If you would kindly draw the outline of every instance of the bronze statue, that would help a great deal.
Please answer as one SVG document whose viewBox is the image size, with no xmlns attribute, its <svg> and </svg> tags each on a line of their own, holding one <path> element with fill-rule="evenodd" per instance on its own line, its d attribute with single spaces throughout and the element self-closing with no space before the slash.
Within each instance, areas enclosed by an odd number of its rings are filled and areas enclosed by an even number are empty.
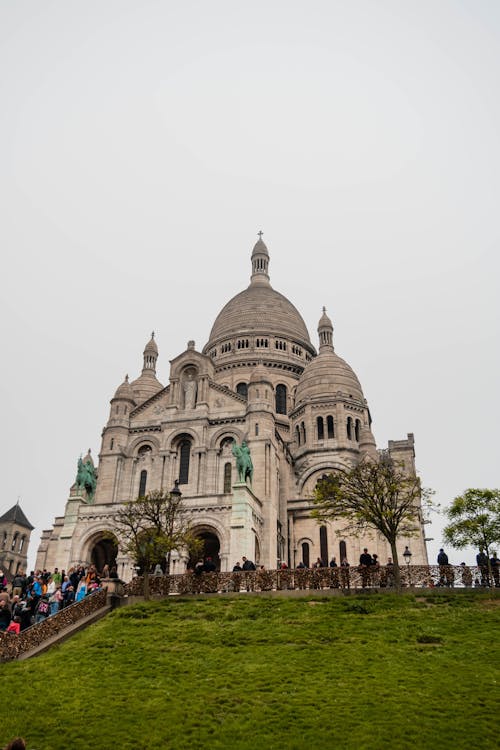
<svg viewBox="0 0 500 750">
<path fill-rule="evenodd" d="M 90 450 L 84 461 L 80 456 L 78 463 L 78 467 L 76 480 L 77 488 L 85 490 L 90 500 L 93 498 L 96 487 L 96 473 L 91 459 L 90 458 Z"/>
<path fill-rule="evenodd" d="M 250 484 L 252 484 L 253 472 L 253 465 L 249 448 L 244 440 L 239 447 L 236 442 L 233 442 L 232 448 L 232 452 L 236 459 L 236 466 L 238 473 L 239 482 L 246 482 L 248 476 L 250 479 Z"/>
</svg>

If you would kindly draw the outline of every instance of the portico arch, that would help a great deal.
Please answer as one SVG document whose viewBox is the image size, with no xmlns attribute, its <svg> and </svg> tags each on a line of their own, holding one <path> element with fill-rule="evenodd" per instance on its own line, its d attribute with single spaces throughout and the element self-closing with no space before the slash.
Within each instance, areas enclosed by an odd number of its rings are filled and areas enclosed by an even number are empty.
<svg viewBox="0 0 500 750">
<path fill-rule="evenodd" d="M 113 533 L 105 529 L 99 529 L 88 535 L 82 545 L 80 557 L 81 562 L 94 565 L 99 573 L 102 573 L 105 564 L 111 569 L 116 563 L 118 551 L 118 539 Z"/>
<path fill-rule="evenodd" d="M 199 556 L 195 558 L 191 557 L 188 563 L 188 568 L 193 569 L 198 559 L 202 558 L 205 560 L 210 557 L 214 563 L 218 572 L 221 568 L 221 559 L 220 555 L 221 549 L 221 541 L 214 527 L 207 525 L 197 526 L 193 529 L 194 536 L 203 542 L 203 548 Z"/>
</svg>

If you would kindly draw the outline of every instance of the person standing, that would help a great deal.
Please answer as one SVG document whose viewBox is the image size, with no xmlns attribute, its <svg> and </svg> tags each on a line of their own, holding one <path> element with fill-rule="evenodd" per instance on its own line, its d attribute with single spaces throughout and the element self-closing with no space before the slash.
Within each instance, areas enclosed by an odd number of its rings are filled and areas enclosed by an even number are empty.
<svg viewBox="0 0 500 750">
<path fill-rule="evenodd" d="M 479 552 L 476 556 L 476 562 L 480 572 L 481 578 L 481 586 L 489 586 L 488 558 L 484 550 L 481 548 Z"/>
<path fill-rule="evenodd" d="M 370 583 L 370 569 L 373 563 L 372 556 L 368 553 L 368 549 L 364 548 L 359 560 L 359 567 L 361 575 L 362 581 L 362 588 L 366 588 Z"/>
<path fill-rule="evenodd" d="M 448 568 L 449 562 L 448 557 L 443 548 L 440 548 L 437 558 L 437 562 L 439 566 L 439 585 L 442 586 L 448 585 Z"/>
</svg>

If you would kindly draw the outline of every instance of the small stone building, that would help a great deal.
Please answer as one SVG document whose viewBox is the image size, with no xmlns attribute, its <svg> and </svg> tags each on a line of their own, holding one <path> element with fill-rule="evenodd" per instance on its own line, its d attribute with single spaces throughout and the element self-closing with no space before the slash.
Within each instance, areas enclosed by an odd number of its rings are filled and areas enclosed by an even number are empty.
<svg viewBox="0 0 500 750">
<path fill-rule="evenodd" d="M 193 526 L 220 570 L 227 571 L 244 555 L 272 569 L 282 561 L 294 567 L 301 561 L 311 565 L 319 556 L 325 563 L 333 556 L 356 564 L 364 545 L 384 563 L 391 552 L 377 533 L 363 539 L 338 536 L 336 525 L 319 526 L 310 514 L 312 493 L 320 477 L 351 466 L 366 454 L 377 455 L 368 405 L 355 372 L 334 350 L 333 325 L 324 308 L 318 324 L 318 350 L 312 343 L 304 321 L 294 305 L 270 285 L 269 252 L 261 238 L 252 250 L 250 285 L 227 302 L 217 316 L 201 353 L 190 340 L 185 351 L 170 361 L 169 382 L 165 385 L 158 378 L 158 349 L 154 334 L 144 348 L 142 373 L 131 381 L 126 377 L 110 400 L 109 418 L 104 428 L 97 467 L 89 452 L 79 465 L 96 477 L 95 493 L 73 484 L 63 517 L 56 518 L 53 528 L 43 532 L 37 558 L 37 567 L 66 568 L 75 563 L 117 563 L 119 574 L 126 579 L 132 574 L 132 563 L 120 550 L 119 540 L 111 539 L 113 514 L 119 504 L 155 489 L 171 489 L 177 479 Z M 253 482 L 238 482 L 232 446 L 244 442 L 249 446 L 254 467 Z M 415 471 L 413 434 L 388 444 L 389 453 L 403 461 L 409 471 Z M 410 543 L 415 563 L 427 563 L 423 524 L 417 537 L 401 540 L 401 548 Z M 181 549 L 171 559 L 171 572 L 184 572 L 189 560 Z"/>
<path fill-rule="evenodd" d="M 6 575 L 9 580 L 20 571 L 26 572 L 27 568 L 27 559 L 31 532 L 34 528 L 26 517 L 19 504 L 17 503 L 0 517 L 0 568 Z"/>
</svg>

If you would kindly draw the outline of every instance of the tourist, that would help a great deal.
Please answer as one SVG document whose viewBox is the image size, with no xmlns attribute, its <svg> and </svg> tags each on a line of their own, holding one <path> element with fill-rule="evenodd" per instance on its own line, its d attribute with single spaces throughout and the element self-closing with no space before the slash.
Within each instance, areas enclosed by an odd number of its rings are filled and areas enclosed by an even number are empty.
<svg viewBox="0 0 500 750">
<path fill-rule="evenodd" d="M 359 561 L 359 570 L 361 574 L 362 584 L 362 588 L 366 588 L 370 583 L 370 567 L 372 566 L 373 562 L 372 556 L 368 553 L 368 549 L 364 547 L 363 552 L 360 556 Z"/>
<path fill-rule="evenodd" d="M 378 559 L 378 555 L 374 553 L 372 556 L 372 563 L 370 571 L 373 586 L 380 586 L 380 564 Z"/>
<path fill-rule="evenodd" d="M 207 556 L 205 560 L 203 567 L 204 572 L 209 573 L 216 572 L 216 568 L 217 569 L 215 564 L 210 556 Z"/>
<path fill-rule="evenodd" d="M 74 603 L 75 599 L 75 591 L 73 585 L 70 583 L 65 590 L 63 596 L 63 607 L 69 606 Z"/>
<path fill-rule="evenodd" d="M 16 737 L 4 747 L 4 750 L 26 750 L 26 744 L 25 740 L 21 737 Z"/>
<path fill-rule="evenodd" d="M 490 565 L 494 583 L 495 588 L 500 586 L 500 562 L 498 559 L 497 554 L 494 550 L 490 559 Z"/>
<path fill-rule="evenodd" d="M 461 565 L 462 570 L 461 574 L 462 582 L 465 587 L 472 587 L 472 581 L 473 583 L 472 574 L 470 569 L 465 562 L 462 562 Z"/>
<path fill-rule="evenodd" d="M 476 563 L 479 568 L 481 577 L 481 586 L 489 586 L 488 558 L 486 554 L 482 548 L 476 556 Z"/>
<path fill-rule="evenodd" d="M 83 600 L 87 593 L 87 585 L 86 581 L 83 577 L 80 581 L 76 592 L 75 601 L 78 602 Z"/>
<path fill-rule="evenodd" d="M 6 601 L 0 598 L 0 631 L 6 631 L 11 621 L 11 613 L 8 605 Z"/>
<path fill-rule="evenodd" d="M 345 556 L 341 561 L 341 584 L 343 588 L 350 588 L 350 564 Z"/>
<path fill-rule="evenodd" d="M 39 600 L 35 609 L 35 624 L 39 623 L 46 619 L 50 614 L 50 608 L 49 597 L 45 592 Z"/>
<path fill-rule="evenodd" d="M 241 564 L 238 560 L 233 567 L 232 571 L 235 572 L 241 572 L 242 570 Z"/>
<path fill-rule="evenodd" d="M 246 573 L 250 573 L 256 570 L 255 564 L 244 556 L 242 556 L 242 568 Z M 254 576 L 250 575 L 246 575 L 246 584 L 247 592 L 254 590 Z"/>
<path fill-rule="evenodd" d="M 329 563 L 330 573 L 330 578 L 331 582 L 330 584 L 330 588 L 339 588 L 339 575 L 337 562 L 335 556 L 332 557 Z"/>
<path fill-rule="evenodd" d="M 60 585 L 57 585 L 56 589 L 52 595 L 49 599 L 50 605 L 50 614 L 51 616 L 58 613 L 62 607 L 63 603 L 63 597 Z"/>
<path fill-rule="evenodd" d="M 14 577 L 12 583 L 12 595 L 13 597 L 17 595 L 21 596 L 24 594 L 26 586 L 26 578 L 23 571 L 19 571 Z"/>
<path fill-rule="evenodd" d="M 388 557 L 387 563 L 385 567 L 385 578 L 387 587 L 393 587 L 395 582 L 394 565 L 392 557 Z"/>
<path fill-rule="evenodd" d="M 437 557 L 437 562 L 439 566 L 439 586 L 448 586 L 449 584 L 448 580 L 449 576 L 448 569 L 449 562 L 448 557 L 443 548 L 440 548 L 439 553 Z"/>
</svg>

